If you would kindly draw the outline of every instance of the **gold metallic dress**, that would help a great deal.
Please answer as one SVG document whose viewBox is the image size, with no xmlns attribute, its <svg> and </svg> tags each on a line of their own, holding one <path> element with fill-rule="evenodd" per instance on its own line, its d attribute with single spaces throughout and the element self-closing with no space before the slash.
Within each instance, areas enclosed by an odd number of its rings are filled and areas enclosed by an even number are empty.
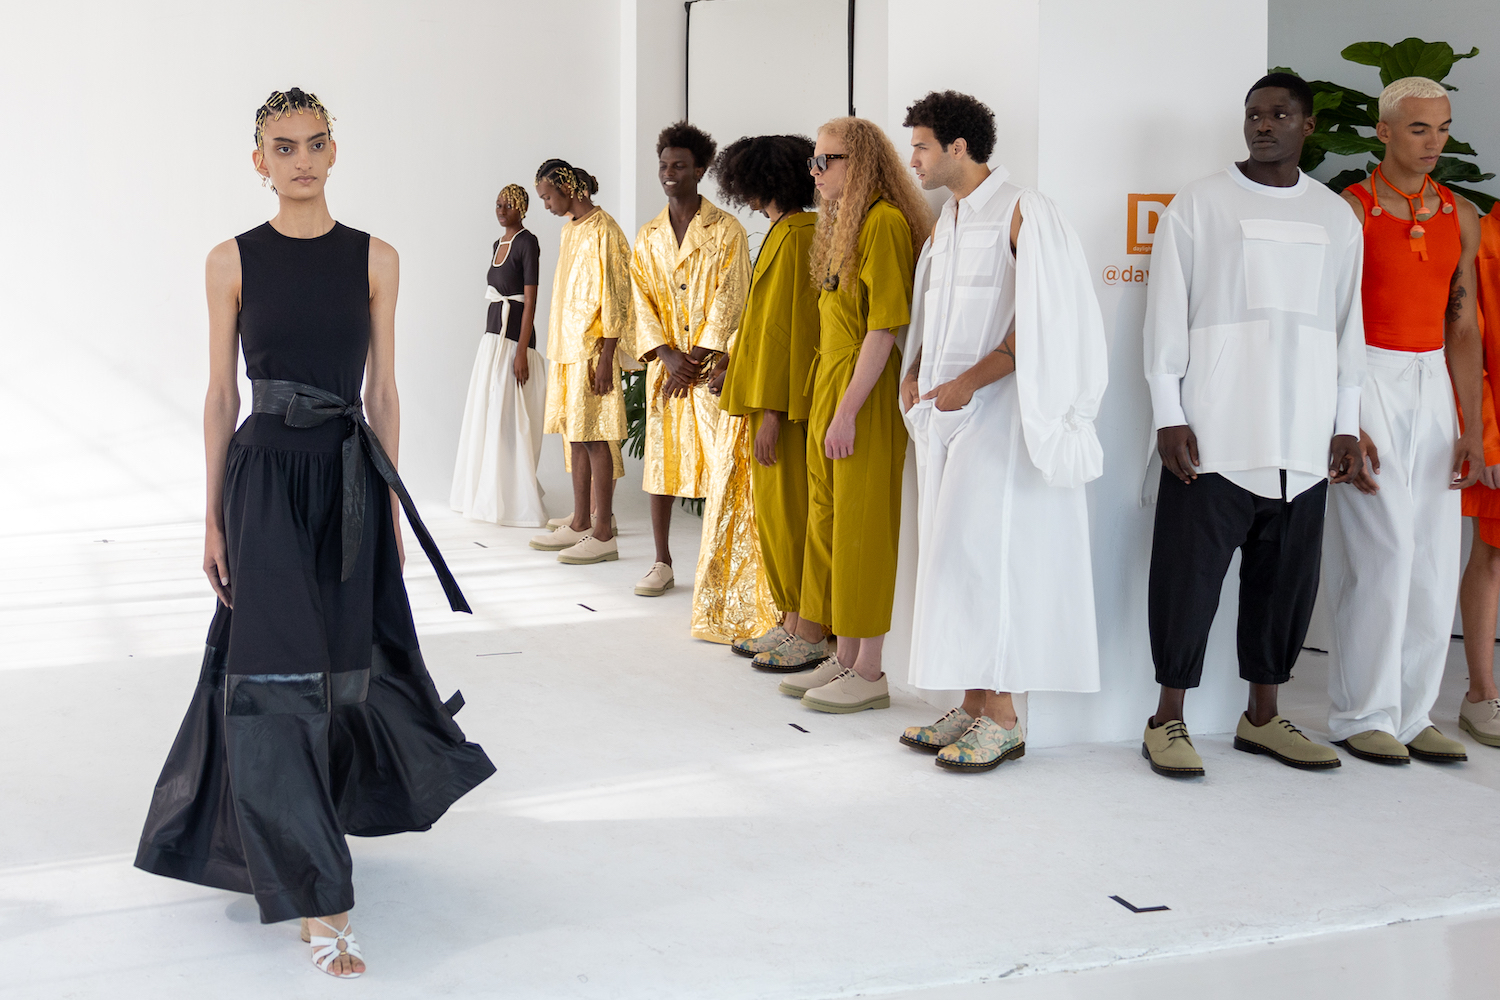
<svg viewBox="0 0 1500 1000">
<path fill-rule="evenodd" d="M 714 352 L 724 352 L 739 323 L 749 285 L 750 267 L 745 230 L 736 218 L 703 199 L 679 246 L 667 209 L 641 228 L 634 247 L 631 269 L 635 316 L 633 357 L 639 358 L 664 345 L 686 353 L 698 346 Z M 701 383 L 683 397 L 667 397 L 663 389 L 668 371 L 655 359 L 647 365 L 646 398 L 647 409 L 643 489 L 653 495 L 701 498 L 709 496 L 711 452 L 720 413 L 719 402 Z"/>
<path fill-rule="evenodd" d="M 714 443 L 709 450 L 709 491 L 703 514 L 702 538 L 695 576 L 691 630 L 692 637 L 725 644 L 765 634 L 778 623 L 777 609 L 763 564 L 749 468 L 753 462 L 751 419 L 719 412 Z"/>
<path fill-rule="evenodd" d="M 633 339 L 634 319 L 630 283 L 628 241 L 617 223 L 600 207 L 579 221 L 568 221 L 563 227 L 550 308 L 547 345 L 549 362 L 544 432 L 561 434 L 565 442 L 610 441 L 616 462 L 616 478 L 623 474 L 617 443 L 626 436 L 626 416 L 620 377 L 621 363 L 630 364 L 634 356 Z M 606 339 L 617 339 L 612 390 L 603 396 L 593 393 L 592 374 Z"/>
</svg>

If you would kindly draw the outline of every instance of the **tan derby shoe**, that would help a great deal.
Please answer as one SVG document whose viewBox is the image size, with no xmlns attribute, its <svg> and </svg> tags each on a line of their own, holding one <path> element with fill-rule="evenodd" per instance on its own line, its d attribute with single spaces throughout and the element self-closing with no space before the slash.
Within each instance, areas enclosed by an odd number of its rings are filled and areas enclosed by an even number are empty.
<svg viewBox="0 0 1500 1000">
<path fill-rule="evenodd" d="M 1477 703 L 1471 703 L 1465 695 L 1461 700 L 1459 716 L 1459 726 L 1481 744 L 1493 747 L 1500 747 L 1500 699 L 1492 699 Z"/>
<path fill-rule="evenodd" d="M 847 714 L 874 709 L 889 709 L 890 701 L 887 679 L 883 673 L 874 681 L 865 680 L 851 668 L 845 668 L 830 682 L 820 687 L 809 689 L 800 701 L 803 706 L 821 712 L 836 714 Z"/>
<path fill-rule="evenodd" d="M 586 538 L 592 536 L 592 529 L 586 529 L 582 531 L 576 531 L 567 525 L 563 525 L 550 532 L 532 537 L 528 543 L 531 548 L 543 551 L 561 551 L 569 548 Z"/>
<path fill-rule="evenodd" d="M 585 565 L 618 560 L 617 540 L 613 537 L 604 542 L 589 534 L 575 544 L 559 553 L 557 558 L 559 562 L 572 565 Z"/>
<path fill-rule="evenodd" d="M 675 580 L 672 567 L 666 563 L 655 562 L 648 573 L 635 585 L 634 592 L 637 596 L 652 597 L 660 597 L 675 586 Z"/>
<path fill-rule="evenodd" d="M 1010 730 L 1003 728 L 989 717 L 981 716 L 960 738 L 938 752 L 935 763 L 949 769 L 965 771 L 985 771 L 993 769 L 1005 761 L 1017 759 L 1025 755 L 1025 734 L 1019 718 Z"/>
<path fill-rule="evenodd" d="M 1152 728 L 1149 721 L 1143 737 L 1142 754 L 1156 773 L 1170 777 L 1199 777 L 1205 774 L 1201 758 L 1192 744 L 1191 738 L 1184 723 L 1176 720 L 1167 722 L 1159 727 Z"/>
<path fill-rule="evenodd" d="M 570 525 L 573 519 L 573 514 L 570 513 L 562 517 L 549 519 L 547 522 L 547 528 L 555 529 L 564 525 Z M 612 534 L 617 525 L 617 521 L 616 516 L 612 515 L 611 520 L 611 524 Z"/>
<path fill-rule="evenodd" d="M 796 676 L 785 679 L 778 685 L 778 692 L 801 699 L 809 690 L 821 687 L 831 681 L 845 669 L 839 662 L 836 655 L 828 655 L 812 669 Z"/>
<path fill-rule="evenodd" d="M 1371 730 L 1355 734 L 1344 740 L 1336 741 L 1335 745 L 1342 747 L 1358 758 L 1371 762 L 1384 764 L 1399 765 L 1410 763 L 1411 756 L 1407 748 L 1391 734 L 1380 730 Z"/>
<path fill-rule="evenodd" d="M 1406 747 L 1412 756 L 1424 761 L 1440 763 L 1453 763 L 1467 761 L 1467 753 L 1463 744 L 1444 735 L 1434 726 L 1428 726 L 1419 733 Z"/>
<path fill-rule="evenodd" d="M 1235 749 L 1250 753 L 1270 755 L 1282 763 L 1295 768 L 1314 770 L 1337 768 L 1341 763 L 1334 749 L 1311 742 L 1295 725 L 1277 715 L 1265 725 L 1257 727 L 1250 723 L 1247 715 L 1242 713 L 1233 743 Z"/>
</svg>

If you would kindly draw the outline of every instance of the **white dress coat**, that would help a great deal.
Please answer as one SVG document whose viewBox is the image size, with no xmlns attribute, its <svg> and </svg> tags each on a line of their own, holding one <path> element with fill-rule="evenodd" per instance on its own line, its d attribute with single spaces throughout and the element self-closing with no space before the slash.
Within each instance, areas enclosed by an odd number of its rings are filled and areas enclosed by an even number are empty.
<svg viewBox="0 0 1500 1000">
<path fill-rule="evenodd" d="M 933 400 L 920 400 L 906 415 L 917 459 L 918 543 L 909 681 L 928 690 L 1098 691 L 1099 679 L 1086 482 L 1102 474 L 1102 452 L 1093 425 L 1108 377 L 1104 327 L 1079 239 L 1042 195 L 1008 183 L 1005 170 L 997 170 L 962 202 L 950 198 L 918 263 L 912 320 L 904 353 L 908 366 L 920 351 L 919 386 L 923 394 L 958 375 L 999 347 L 1014 325 L 1018 371 L 977 391 L 959 411 L 938 411 Z M 1010 222 L 1018 203 L 1024 216 L 1016 254 L 1009 247 Z"/>
</svg>

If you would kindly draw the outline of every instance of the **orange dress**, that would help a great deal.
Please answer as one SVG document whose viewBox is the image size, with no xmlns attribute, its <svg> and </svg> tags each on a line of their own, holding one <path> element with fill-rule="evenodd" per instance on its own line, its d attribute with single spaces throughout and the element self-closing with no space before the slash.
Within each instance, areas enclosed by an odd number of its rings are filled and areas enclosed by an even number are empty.
<svg viewBox="0 0 1500 1000">
<path fill-rule="evenodd" d="M 1500 401 L 1500 202 L 1481 221 L 1481 242 L 1477 257 L 1478 304 L 1481 324 L 1484 332 L 1485 382 L 1482 398 L 1485 460 L 1487 465 L 1500 464 L 1500 430 L 1496 417 Z M 1500 492 L 1478 483 L 1463 491 L 1463 515 L 1477 518 L 1480 538 L 1489 545 L 1500 548 Z"/>
</svg>

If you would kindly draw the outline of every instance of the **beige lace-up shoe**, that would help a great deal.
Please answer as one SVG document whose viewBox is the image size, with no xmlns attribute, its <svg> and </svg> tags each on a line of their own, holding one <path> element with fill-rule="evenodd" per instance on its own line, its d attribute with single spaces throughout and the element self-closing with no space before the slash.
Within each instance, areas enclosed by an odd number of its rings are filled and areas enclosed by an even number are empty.
<svg viewBox="0 0 1500 1000">
<path fill-rule="evenodd" d="M 617 540 L 613 537 L 606 541 L 602 541 L 589 534 L 572 546 L 560 552 L 557 558 L 559 562 L 574 565 L 585 565 L 618 560 Z"/>
<path fill-rule="evenodd" d="M 1419 733 L 1406 747 L 1412 756 L 1424 761 L 1440 763 L 1453 763 L 1467 761 L 1467 753 L 1463 744 L 1444 735 L 1434 726 L 1428 726 Z"/>
<path fill-rule="evenodd" d="M 865 710 L 890 708 L 890 700 L 887 679 L 883 673 L 874 681 L 865 680 L 851 668 L 845 668 L 830 682 L 820 687 L 809 689 L 800 702 L 803 706 L 822 712 L 836 714 L 849 714 Z"/>
<path fill-rule="evenodd" d="M 1355 734 L 1344 740 L 1336 741 L 1335 745 L 1343 748 L 1356 757 L 1370 762 L 1395 765 L 1410 764 L 1411 756 L 1407 748 L 1391 734 L 1380 730 L 1371 730 Z"/>
<path fill-rule="evenodd" d="M 761 653 L 774 649 L 788 639 L 791 635 L 779 624 L 760 636 L 740 640 L 732 644 L 731 648 L 734 653 L 748 657 L 754 657 Z"/>
<path fill-rule="evenodd" d="M 1025 755 L 1025 734 L 1019 718 L 1011 729 L 1005 729 L 988 717 L 982 716 L 954 742 L 938 752 L 935 763 L 949 769 L 968 771 L 987 771 L 1008 760 L 1017 759 Z"/>
<path fill-rule="evenodd" d="M 570 513 L 562 517 L 549 519 L 546 526 L 551 529 L 555 529 L 564 525 L 570 525 L 573 519 L 573 514 Z M 611 524 L 612 534 L 617 525 L 617 521 L 616 516 L 612 515 L 611 520 Z"/>
<path fill-rule="evenodd" d="M 935 753 L 953 743 L 973 725 L 975 720 L 960 707 L 952 709 L 932 725 L 907 727 L 900 738 L 900 742 L 915 749 Z"/>
<path fill-rule="evenodd" d="M 826 639 L 811 644 L 797 635 L 789 635 L 785 641 L 772 649 L 756 655 L 751 664 L 757 669 L 769 672 L 782 673 L 798 672 L 814 667 L 830 655 L 829 645 Z"/>
<path fill-rule="evenodd" d="M 831 681 L 845 669 L 839 662 L 836 655 L 828 655 L 811 670 L 792 678 L 787 678 L 780 683 L 778 691 L 783 694 L 801 698 L 810 690 L 821 687 Z"/>
<path fill-rule="evenodd" d="M 529 546 L 534 549 L 545 551 L 560 551 L 570 548 L 587 537 L 591 537 L 592 529 L 577 531 L 565 524 L 547 533 L 534 536 L 529 540 Z"/>
<path fill-rule="evenodd" d="M 1247 714 L 1241 714 L 1233 744 L 1235 749 L 1250 753 L 1270 755 L 1282 763 L 1295 768 L 1314 770 L 1330 769 L 1342 766 L 1337 754 L 1332 748 L 1313 743 L 1294 725 L 1277 714 L 1266 725 L 1257 727 L 1250 723 Z"/>
<path fill-rule="evenodd" d="M 1197 777 L 1205 774 L 1201 758 L 1194 747 L 1185 724 L 1180 721 L 1170 721 L 1157 728 L 1151 728 L 1149 719 L 1142 743 L 1142 756 L 1148 760 L 1153 771 L 1167 777 Z"/>
<path fill-rule="evenodd" d="M 637 596 L 652 597 L 660 597 L 675 586 L 675 581 L 672 567 L 662 562 L 655 562 L 648 573 L 638 581 L 634 588 L 634 592 Z"/>
<path fill-rule="evenodd" d="M 1465 695 L 1461 700 L 1459 716 L 1459 726 L 1481 744 L 1494 747 L 1500 747 L 1500 699 L 1493 699 L 1477 703 L 1470 703 Z"/>
</svg>

